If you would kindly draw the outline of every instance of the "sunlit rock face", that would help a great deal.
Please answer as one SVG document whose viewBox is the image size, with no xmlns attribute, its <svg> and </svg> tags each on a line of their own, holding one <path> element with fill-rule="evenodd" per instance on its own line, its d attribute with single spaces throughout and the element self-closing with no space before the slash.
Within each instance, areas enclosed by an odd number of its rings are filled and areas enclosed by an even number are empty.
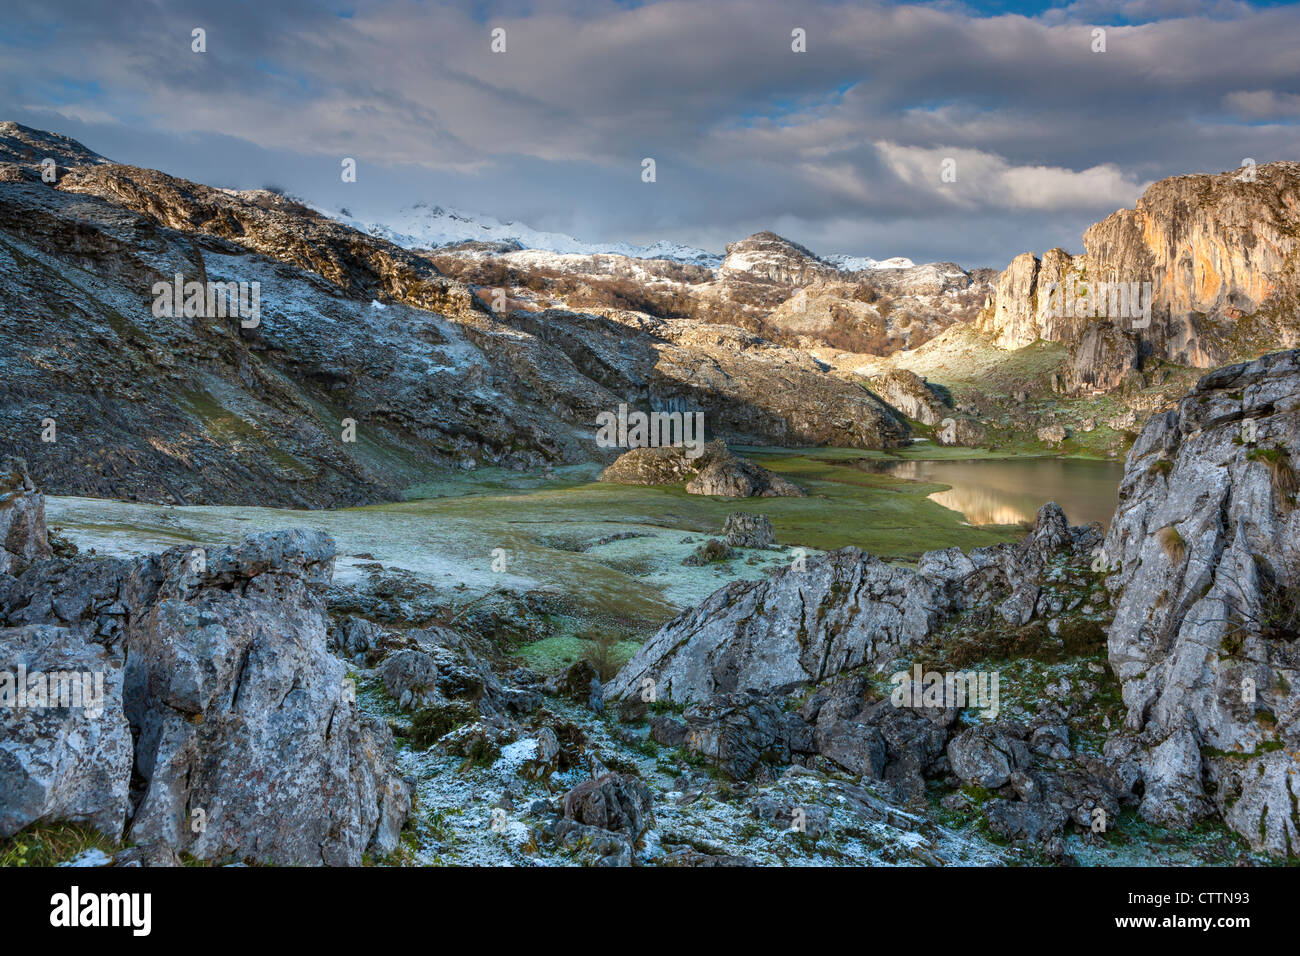
<svg viewBox="0 0 1300 956">
<path fill-rule="evenodd" d="M 1132 209 L 1120 210 L 1088 229 L 1083 236 L 1084 255 L 1072 255 L 1060 249 L 1049 250 L 1040 261 L 1028 253 L 1017 256 L 997 280 L 996 293 L 978 321 L 1003 349 L 1022 348 L 1038 340 L 1066 342 L 1079 347 L 1072 359 L 1068 383 L 1073 391 L 1115 388 L 1143 356 L 1156 356 L 1175 363 L 1205 368 L 1271 348 L 1292 347 L 1300 341 L 1300 328 L 1294 308 L 1300 298 L 1300 228 L 1300 163 L 1277 162 L 1225 173 L 1173 177 L 1153 184 Z M 1066 288 L 1097 288 L 1106 283 L 1150 283 L 1149 317 L 1132 308 L 1120 316 L 1066 307 L 1060 291 Z M 1133 344 L 1121 343 L 1119 333 L 1132 336 Z"/>
<path fill-rule="evenodd" d="M 1186 826 L 1215 810 L 1255 848 L 1278 854 L 1295 853 L 1300 844 L 1296 806 L 1300 796 L 1300 511 L 1296 499 L 1300 443 L 1300 352 L 1290 351 L 1212 372 L 1172 411 L 1151 418 L 1130 453 L 1117 511 L 1103 549 L 1107 563 L 1121 567 L 1107 583 L 1119 598 L 1109 636 L 1109 656 L 1128 710 L 1126 733 L 1107 744 L 1112 757 L 1132 760 L 1145 782 L 1142 815 L 1157 823 Z"/>
</svg>

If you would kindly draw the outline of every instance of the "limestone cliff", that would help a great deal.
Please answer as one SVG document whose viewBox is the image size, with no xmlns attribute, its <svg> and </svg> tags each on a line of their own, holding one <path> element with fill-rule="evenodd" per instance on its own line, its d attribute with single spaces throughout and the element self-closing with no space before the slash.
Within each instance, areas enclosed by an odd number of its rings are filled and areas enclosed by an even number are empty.
<svg viewBox="0 0 1300 956">
<path fill-rule="evenodd" d="M 1004 349 L 1019 349 L 1040 339 L 1075 345 L 1067 386 L 1073 391 L 1113 388 L 1147 356 L 1204 369 L 1275 348 L 1294 346 L 1300 337 L 1294 311 L 1300 292 L 1300 163 L 1277 162 L 1224 173 L 1173 177 L 1153 184 L 1132 209 L 1120 210 L 1088 229 L 1083 236 L 1084 255 L 1073 255 L 1055 248 L 1039 259 L 1028 253 L 1017 256 L 997 280 L 995 294 L 977 322 Z M 1114 292 L 1136 290 L 1150 308 L 1147 316 L 1130 300 L 1127 309 Z M 1132 344 L 1123 344 L 1120 336 L 1131 336 Z"/>
</svg>

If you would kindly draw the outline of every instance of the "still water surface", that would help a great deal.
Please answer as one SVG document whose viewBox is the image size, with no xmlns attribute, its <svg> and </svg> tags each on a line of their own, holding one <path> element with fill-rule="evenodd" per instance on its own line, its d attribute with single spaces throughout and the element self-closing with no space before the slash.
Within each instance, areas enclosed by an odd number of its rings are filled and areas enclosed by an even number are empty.
<svg viewBox="0 0 1300 956">
<path fill-rule="evenodd" d="M 1007 524 L 1034 520 L 1040 505 L 1052 500 L 1061 506 L 1072 524 L 1079 525 L 1097 520 L 1107 527 L 1116 507 L 1118 490 L 1123 474 L 1122 462 L 1045 458 L 981 460 L 864 460 L 861 466 L 896 477 L 951 485 L 951 489 L 930 495 L 935 502 L 963 514 L 972 525 Z"/>
</svg>

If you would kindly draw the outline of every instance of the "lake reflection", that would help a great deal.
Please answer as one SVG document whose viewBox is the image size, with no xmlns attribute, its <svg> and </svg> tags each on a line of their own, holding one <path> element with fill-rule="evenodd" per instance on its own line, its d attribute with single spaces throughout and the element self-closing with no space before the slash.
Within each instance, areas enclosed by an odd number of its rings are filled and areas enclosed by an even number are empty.
<svg viewBox="0 0 1300 956">
<path fill-rule="evenodd" d="M 1071 459 L 1029 458 L 1021 459 L 931 461 L 921 460 L 862 460 L 859 466 L 901 478 L 951 485 L 950 489 L 929 496 L 938 504 L 963 514 L 972 525 L 1032 523 L 1041 505 L 1051 500 L 1060 505 L 1073 525 L 1097 521 L 1107 527 L 1114 511 L 1123 471 L 1123 463 Z"/>
</svg>

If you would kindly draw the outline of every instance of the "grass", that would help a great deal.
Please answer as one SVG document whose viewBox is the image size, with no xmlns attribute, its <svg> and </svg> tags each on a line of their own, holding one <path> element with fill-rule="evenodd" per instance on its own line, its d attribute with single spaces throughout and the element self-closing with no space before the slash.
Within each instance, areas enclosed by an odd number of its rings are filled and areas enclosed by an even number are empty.
<svg viewBox="0 0 1300 956">
<path fill-rule="evenodd" d="M 574 636 L 554 636 L 524 645 L 514 653 L 531 669 L 546 677 L 561 673 L 580 659 L 589 659 L 595 653 L 598 641 Z M 632 640 L 621 640 L 610 644 L 608 650 L 608 663 L 614 667 L 614 672 L 624 664 L 640 646 L 639 642 Z"/>
<path fill-rule="evenodd" d="M 1166 476 L 1171 472 L 1173 465 L 1171 460 L 1164 458 L 1158 458 L 1149 465 L 1147 470 L 1149 475 L 1161 475 Z"/>
<path fill-rule="evenodd" d="M 51 823 L 39 822 L 33 824 L 11 837 L 0 840 L 0 866 L 24 866 L 47 867 L 71 860 L 91 849 L 99 849 L 110 856 L 120 848 L 94 828 L 80 824 L 60 822 Z"/>
<path fill-rule="evenodd" d="M 1157 534 L 1157 539 L 1166 555 L 1173 564 L 1178 565 L 1182 563 L 1186 556 L 1187 550 L 1187 543 L 1175 526 L 1170 525 L 1161 529 Z"/>
<path fill-rule="evenodd" d="M 972 459 L 999 457 L 976 449 L 943 449 L 929 445 L 893 454 L 857 449 L 764 449 L 751 458 L 805 488 L 810 497 L 733 500 L 688 495 L 682 486 L 625 486 L 596 482 L 591 468 L 558 469 L 554 480 L 499 471 L 444 476 L 438 485 L 425 484 L 424 491 L 439 496 L 360 508 L 310 512 L 255 508 L 172 508 L 78 499 L 53 499 L 50 517 L 70 531 L 146 549 L 183 540 L 204 540 L 211 546 L 237 541 L 252 531 L 298 525 L 319 528 L 334 536 L 344 557 L 368 553 L 387 566 L 403 567 L 438 588 L 466 588 L 463 601 L 490 590 L 542 589 L 564 596 L 564 612 L 588 627 L 616 630 L 622 638 L 642 637 L 733 579 L 757 579 L 791 558 L 788 552 L 753 552 L 703 568 L 682 567 L 681 560 L 701 543 L 698 536 L 718 534 L 729 514 L 741 510 L 768 516 L 781 547 L 824 551 L 853 545 L 887 560 L 913 561 L 924 551 L 956 546 L 964 550 L 1018 539 L 1024 532 L 1018 524 L 975 526 L 927 496 L 949 487 L 934 481 L 913 481 L 863 468 L 863 460 Z M 541 644 L 528 654 L 577 660 L 583 647 Z M 642 536 L 595 547 L 596 541 L 629 531 Z M 492 567 L 496 548 L 510 555 L 504 574 Z"/>
</svg>

